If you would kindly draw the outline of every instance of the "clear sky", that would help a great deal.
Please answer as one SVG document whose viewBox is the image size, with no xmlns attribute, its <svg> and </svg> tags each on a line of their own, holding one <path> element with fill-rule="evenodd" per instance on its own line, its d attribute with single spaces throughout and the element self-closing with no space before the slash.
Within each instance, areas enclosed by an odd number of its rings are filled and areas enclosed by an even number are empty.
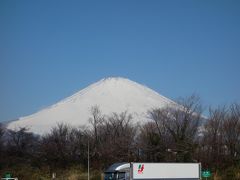
<svg viewBox="0 0 240 180">
<path fill-rule="evenodd" d="M 114 76 L 121 76 L 146 85 L 161 94 L 172 99 L 188 96 L 195 92 L 201 97 L 203 104 L 215 106 L 233 102 L 240 102 L 240 1 L 198 0 L 187 1 L 181 0 L 168 0 L 164 1 L 154 0 L 149 1 L 145 0 L 98 1 L 73 1 L 45 0 L 38 1 L 0 0 L 0 121 L 15 119 L 19 117 L 31 114 L 56 102 L 105 77 Z"/>
</svg>

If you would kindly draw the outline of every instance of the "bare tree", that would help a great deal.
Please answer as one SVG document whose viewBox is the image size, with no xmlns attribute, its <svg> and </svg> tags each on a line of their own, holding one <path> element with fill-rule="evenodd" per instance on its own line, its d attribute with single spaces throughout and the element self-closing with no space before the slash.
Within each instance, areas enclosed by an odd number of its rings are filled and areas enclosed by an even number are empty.
<svg viewBox="0 0 240 180">
<path fill-rule="evenodd" d="M 30 132 L 29 133 L 27 128 L 23 127 L 18 130 L 8 130 L 8 149 L 12 151 L 8 151 L 10 152 L 15 153 L 19 156 L 23 156 L 27 154 L 31 153 L 32 148 L 37 137 L 34 136 L 33 133 Z"/>
<path fill-rule="evenodd" d="M 199 125 L 202 119 L 202 109 L 199 98 L 195 96 L 191 96 L 188 98 L 179 100 L 177 105 L 172 105 L 165 108 L 157 109 L 152 110 L 150 113 L 153 118 L 152 118 L 156 123 L 157 129 L 158 127 L 159 134 L 162 134 L 164 127 L 172 138 L 174 143 L 173 152 L 176 152 L 176 161 L 192 161 L 193 153 L 196 147 L 196 138 L 198 134 Z"/>
<path fill-rule="evenodd" d="M 104 119 L 104 118 L 101 113 L 99 106 L 96 105 L 91 108 L 91 113 L 92 117 L 88 119 L 90 120 L 89 121 L 93 127 L 94 133 L 95 145 L 99 144 L 98 143 L 98 138 L 99 140 L 98 134 L 98 130 L 99 126 L 103 123 Z"/>
<path fill-rule="evenodd" d="M 238 104 L 233 104 L 229 107 L 229 111 L 228 116 L 225 120 L 223 124 L 223 131 L 225 143 L 228 149 L 228 150 L 230 157 L 230 158 L 233 162 L 239 158 L 240 158 L 240 105 Z"/>
<path fill-rule="evenodd" d="M 3 141 L 4 129 L 2 124 L 0 122 L 0 170 L 3 165 L 3 161 L 2 163 L 3 159 L 3 149 L 4 151 L 3 143 L 4 145 Z"/>
<path fill-rule="evenodd" d="M 227 166 L 236 162 L 240 159 L 240 104 L 233 104 L 229 106 L 219 107 L 215 109 L 210 108 L 209 113 L 209 119 L 207 120 L 203 130 L 203 136 L 202 140 L 200 153 L 202 154 L 200 158 L 201 158 L 203 163 L 216 168 L 222 168 Z"/>
<path fill-rule="evenodd" d="M 50 165 L 54 167 L 55 166 L 65 167 L 69 161 L 70 155 L 70 147 L 71 137 L 70 139 L 71 131 L 71 127 L 65 124 L 58 124 L 57 126 L 52 129 L 50 133 L 42 137 L 41 144 L 41 157 Z"/>
<path fill-rule="evenodd" d="M 88 136 L 84 130 L 71 127 L 71 126 L 64 124 L 58 124 L 57 126 L 52 129 L 50 133 L 42 137 L 40 144 L 40 153 L 39 157 L 43 163 L 45 163 L 51 167 L 52 168 L 56 168 L 60 167 L 64 168 L 68 166 L 69 165 L 77 163 L 79 164 L 86 165 L 87 163 L 87 142 Z"/>
<path fill-rule="evenodd" d="M 94 161 L 95 161 L 96 166 L 99 166 L 99 163 L 101 158 L 100 145 L 101 147 L 100 140 L 100 133 L 101 127 L 104 121 L 104 117 L 101 113 L 99 106 L 95 105 L 96 106 L 91 107 L 91 116 L 89 119 L 90 124 L 92 125 L 92 130 L 91 128 L 90 133 L 88 137 L 87 144 L 90 144 L 91 154 L 90 158 Z"/>
<path fill-rule="evenodd" d="M 171 141 L 167 132 L 163 132 L 164 127 L 160 127 L 158 123 L 157 123 L 150 122 L 145 124 L 141 127 L 139 136 L 138 137 L 139 158 L 142 161 L 149 161 L 153 162 L 166 161 L 171 161 L 173 157 L 170 157 L 171 154 L 167 152 L 167 148 L 170 148 Z"/>
<path fill-rule="evenodd" d="M 0 154 L 3 148 L 3 137 L 5 130 L 4 132 L 4 128 L 2 124 L 0 122 Z"/>
<path fill-rule="evenodd" d="M 132 120 L 132 116 L 126 112 L 119 113 L 121 114 L 114 113 L 106 119 L 106 120 L 103 125 L 99 128 L 100 138 L 100 142 L 101 146 L 99 148 L 100 156 L 103 163 L 103 165 L 109 165 L 114 162 L 129 161 L 131 161 L 134 155 L 133 155 L 135 151 L 134 148 L 134 141 L 136 132 L 136 128 L 133 125 L 131 121 Z"/>
<path fill-rule="evenodd" d="M 204 125 L 202 142 L 200 147 L 199 147 L 201 154 L 202 154 L 200 158 L 202 159 L 203 163 L 203 165 L 209 166 L 213 165 L 213 163 L 216 168 L 221 167 L 224 156 L 224 152 L 223 131 L 223 123 L 225 120 L 227 116 L 227 110 L 225 106 L 223 107 L 219 107 L 215 109 L 211 108 L 209 110 L 209 118 Z"/>
</svg>

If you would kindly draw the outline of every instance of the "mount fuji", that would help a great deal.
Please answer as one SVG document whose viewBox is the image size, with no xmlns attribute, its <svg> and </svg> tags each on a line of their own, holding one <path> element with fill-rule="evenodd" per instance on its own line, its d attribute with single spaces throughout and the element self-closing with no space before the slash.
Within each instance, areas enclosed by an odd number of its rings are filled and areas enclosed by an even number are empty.
<svg viewBox="0 0 240 180">
<path fill-rule="evenodd" d="M 11 122 L 7 125 L 7 128 L 15 130 L 21 127 L 25 127 L 29 129 L 30 132 L 41 135 L 49 132 L 58 123 L 65 123 L 75 127 L 82 126 L 89 126 L 89 119 L 91 116 L 91 108 L 96 105 L 98 106 L 102 114 L 109 115 L 114 112 L 119 113 L 126 111 L 132 115 L 134 123 L 140 122 L 146 122 L 148 119 L 147 111 L 153 108 L 160 108 L 168 105 L 175 104 L 175 102 L 161 95 L 156 92 L 145 86 L 125 78 L 117 77 L 113 77 L 109 78 L 106 78 L 92 84 L 69 97 L 66 98 L 53 105 L 31 115 L 19 118 L 18 120 Z"/>
</svg>

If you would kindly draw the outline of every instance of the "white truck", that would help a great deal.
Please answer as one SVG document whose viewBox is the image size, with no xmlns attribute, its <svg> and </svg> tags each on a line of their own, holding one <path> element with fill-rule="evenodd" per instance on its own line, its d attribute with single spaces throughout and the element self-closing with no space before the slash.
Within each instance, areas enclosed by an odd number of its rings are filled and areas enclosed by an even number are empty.
<svg viewBox="0 0 240 180">
<path fill-rule="evenodd" d="M 197 180 L 201 179 L 201 164 L 199 163 L 146 163 L 140 162 L 138 163 L 116 163 L 111 166 L 105 171 L 104 176 L 104 180 Z"/>
</svg>

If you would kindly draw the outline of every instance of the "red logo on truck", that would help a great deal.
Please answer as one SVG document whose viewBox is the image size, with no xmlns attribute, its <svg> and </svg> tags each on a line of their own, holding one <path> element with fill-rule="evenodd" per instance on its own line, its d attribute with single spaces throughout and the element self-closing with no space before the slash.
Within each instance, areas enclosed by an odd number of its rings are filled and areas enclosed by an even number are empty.
<svg viewBox="0 0 240 180">
<path fill-rule="evenodd" d="M 143 174 L 144 168 L 144 164 L 139 164 L 138 169 L 138 174 Z"/>
</svg>

